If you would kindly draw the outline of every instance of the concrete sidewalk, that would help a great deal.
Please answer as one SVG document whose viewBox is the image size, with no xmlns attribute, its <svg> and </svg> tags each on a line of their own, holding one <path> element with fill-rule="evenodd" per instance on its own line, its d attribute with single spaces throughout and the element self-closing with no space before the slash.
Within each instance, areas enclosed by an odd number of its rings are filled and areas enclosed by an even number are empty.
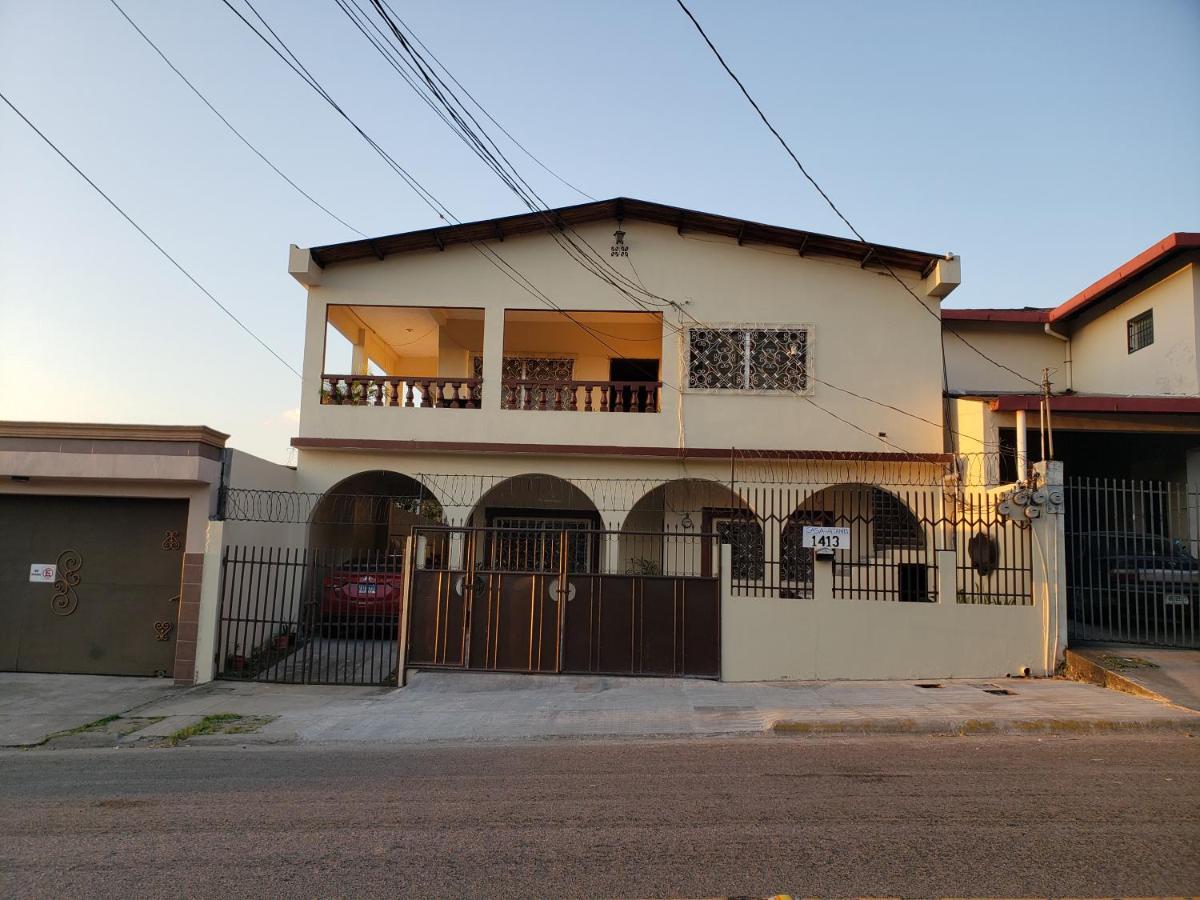
<svg viewBox="0 0 1200 900">
<path fill-rule="evenodd" d="M 1117 689 L 1152 697 L 1200 712 L 1200 650 L 1111 643 L 1093 643 L 1072 646 L 1069 652 L 1083 658 L 1103 671 L 1078 672 L 1080 679 L 1106 684 Z M 1068 666 L 1073 661 L 1068 657 Z"/>
<path fill-rule="evenodd" d="M 175 688 L 171 680 L 112 676 L 0 673 L 0 747 L 28 746 L 42 742 L 50 735 L 78 728 L 110 716 L 126 714 L 147 703 L 182 694 L 186 689 Z"/>
<path fill-rule="evenodd" d="M 183 734 L 189 743 L 401 743 L 507 741 L 576 738 L 848 733 L 1018 733 L 1169 728 L 1200 733 L 1200 712 L 1147 698 L 1062 679 L 947 680 L 938 682 L 862 681 L 742 683 L 731 684 L 697 680 L 422 672 L 414 674 L 406 689 L 220 682 L 183 690 L 161 680 L 60 675 L 0 675 L 0 746 L 84 747 L 173 745 Z"/>
<path fill-rule="evenodd" d="M 397 743 L 505 741 L 575 737 L 691 736 L 784 733 L 1016 733 L 1167 728 L 1200 732 L 1200 713 L 1156 701 L 1061 679 L 950 680 L 939 682 L 789 682 L 734 684 L 694 680 L 424 672 L 415 674 L 405 690 L 217 683 L 142 707 L 138 715 L 164 718 L 154 729 L 163 734 L 218 714 L 276 718 L 251 734 L 207 735 L 193 739 L 195 743 L 332 742 Z"/>
</svg>

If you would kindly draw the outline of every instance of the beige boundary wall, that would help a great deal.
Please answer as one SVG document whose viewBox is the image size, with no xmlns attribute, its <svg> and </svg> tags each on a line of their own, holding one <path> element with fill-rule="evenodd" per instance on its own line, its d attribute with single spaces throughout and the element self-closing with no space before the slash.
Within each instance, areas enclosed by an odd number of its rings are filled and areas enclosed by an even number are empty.
<svg viewBox="0 0 1200 900">
<path fill-rule="evenodd" d="M 732 595 L 728 581 L 722 585 L 721 629 L 722 681 L 865 679 L 924 679 L 962 677 L 996 678 L 1011 675 L 1050 676 L 1056 671 L 1066 649 L 1065 540 L 1061 510 L 1032 521 L 1032 606 L 961 605 L 954 591 L 953 561 L 939 555 L 939 596 L 936 604 L 833 599 L 831 565 L 817 562 L 813 600 Z M 1045 483 L 1062 485 L 1061 463 L 1038 463 L 1034 468 Z"/>
</svg>

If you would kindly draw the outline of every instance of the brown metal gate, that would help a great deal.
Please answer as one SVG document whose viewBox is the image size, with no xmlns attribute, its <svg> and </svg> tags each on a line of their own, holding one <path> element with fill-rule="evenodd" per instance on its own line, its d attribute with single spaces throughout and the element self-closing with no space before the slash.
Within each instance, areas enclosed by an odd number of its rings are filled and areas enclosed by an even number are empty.
<svg viewBox="0 0 1200 900">
<path fill-rule="evenodd" d="M 714 535 L 615 532 L 548 526 L 525 528 L 427 528 L 414 531 L 408 660 L 411 666 L 518 672 L 702 677 L 719 678 L 719 547 Z"/>
<path fill-rule="evenodd" d="M 187 500 L 31 495 L 0 495 L 0 670 L 11 671 L 160 676 L 173 672 L 187 512 Z M 53 582 L 30 582 L 31 564 L 55 564 L 58 572 Z"/>
</svg>

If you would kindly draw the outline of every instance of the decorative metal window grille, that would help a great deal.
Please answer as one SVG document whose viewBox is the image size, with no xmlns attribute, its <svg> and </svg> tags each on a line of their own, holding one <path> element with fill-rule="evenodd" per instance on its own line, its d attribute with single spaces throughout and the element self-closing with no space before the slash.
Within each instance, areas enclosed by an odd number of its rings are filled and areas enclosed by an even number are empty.
<svg viewBox="0 0 1200 900">
<path fill-rule="evenodd" d="M 785 328 L 706 328 L 690 329 L 688 336 L 688 385 L 689 389 L 800 392 L 808 391 L 808 329 L 789 326 Z"/>
<path fill-rule="evenodd" d="M 1149 310 L 1132 318 L 1127 321 L 1128 339 L 1128 353 L 1132 353 L 1152 344 L 1154 340 L 1153 311 Z"/>
<path fill-rule="evenodd" d="M 919 548 L 924 546 L 924 535 L 920 524 L 916 517 L 902 501 L 889 492 L 873 487 L 871 496 L 872 506 L 873 545 L 877 552 L 885 550 Z"/>
<path fill-rule="evenodd" d="M 713 525 L 719 543 L 729 543 L 731 547 L 731 578 L 743 580 L 759 580 L 763 577 L 765 558 L 763 530 L 756 520 L 746 518 L 717 520 Z"/>
<path fill-rule="evenodd" d="M 506 380 L 526 380 L 544 382 L 572 381 L 574 360 L 570 358 L 554 358 L 532 357 L 504 356 L 502 366 L 502 377 Z"/>
<path fill-rule="evenodd" d="M 472 373 L 474 378 L 482 379 L 483 375 L 483 357 L 478 355 L 472 355 Z"/>
<path fill-rule="evenodd" d="M 592 572 L 594 522 L 586 519 L 576 519 L 528 517 L 497 517 L 492 524 L 496 530 L 492 532 L 490 566 L 493 570 L 512 572 L 556 572 L 560 570 L 563 532 L 567 532 L 567 563 L 569 572 Z"/>
</svg>

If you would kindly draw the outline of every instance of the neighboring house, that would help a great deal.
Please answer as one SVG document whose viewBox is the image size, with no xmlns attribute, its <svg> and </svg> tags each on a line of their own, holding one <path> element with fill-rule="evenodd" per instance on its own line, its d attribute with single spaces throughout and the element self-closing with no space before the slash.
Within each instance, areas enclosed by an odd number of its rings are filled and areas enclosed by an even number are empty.
<svg viewBox="0 0 1200 900">
<path fill-rule="evenodd" d="M 51 672 L 172 677 L 182 685 L 210 678 L 214 635 L 210 622 L 201 627 L 201 589 L 215 595 L 221 542 L 212 543 L 210 519 L 218 516 L 221 485 L 292 488 L 293 471 L 225 447 L 226 435 L 206 427 L 0 421 L 0 671 Z M 228 538 L 253 540 L 256 528 L 248 523 L 230 523 Z"/>
<path fill-rule="evenodd" d="M 1054 458 L 1063 461 L 1067 475 L 1200 482 L 1200 359 L 1197 355 L 1200 310 L 1200 233 L 1173 233 L 1056 307 L 1005 309 L 943 309 L 946 332 L 954 331 L 1025 379 L 983 359 L 951 334 L 946 334 L 945 347 L 958 450 L 967 454 L 1000 446 L 1006 458 L 1002 470 L 991 473 L 995 480 L 1011 480 L 1016 470 L 1015 459 L 1020 423 L 1025 422 L 1029 459 L 1041 459 L 1039 409 L 1043 368 L 1050 370 Z"/>
<path fill-rule="evenodd" d="M 1200 647 L 1200 373 L 1200 233 L 1173 233 L 1054 308 L 943 310 L 953 439 L 965 456 L 963 469 L 978 482 L 999 483 L 1023 477 L 1026 462 L 1051 454 L 1063 464 L 1066 478 L 1066 578 L 1071 639 L 1099 639 Z M 1049 370 L 1049 428 L 1043 428 L 1040 382 L 1043 370 Z M 1013 373 L 985 360 L 950 333 L 963 336 Z M 972 466 L 970 454 L 981 452 L 981 464 Z"/>
</svg>

